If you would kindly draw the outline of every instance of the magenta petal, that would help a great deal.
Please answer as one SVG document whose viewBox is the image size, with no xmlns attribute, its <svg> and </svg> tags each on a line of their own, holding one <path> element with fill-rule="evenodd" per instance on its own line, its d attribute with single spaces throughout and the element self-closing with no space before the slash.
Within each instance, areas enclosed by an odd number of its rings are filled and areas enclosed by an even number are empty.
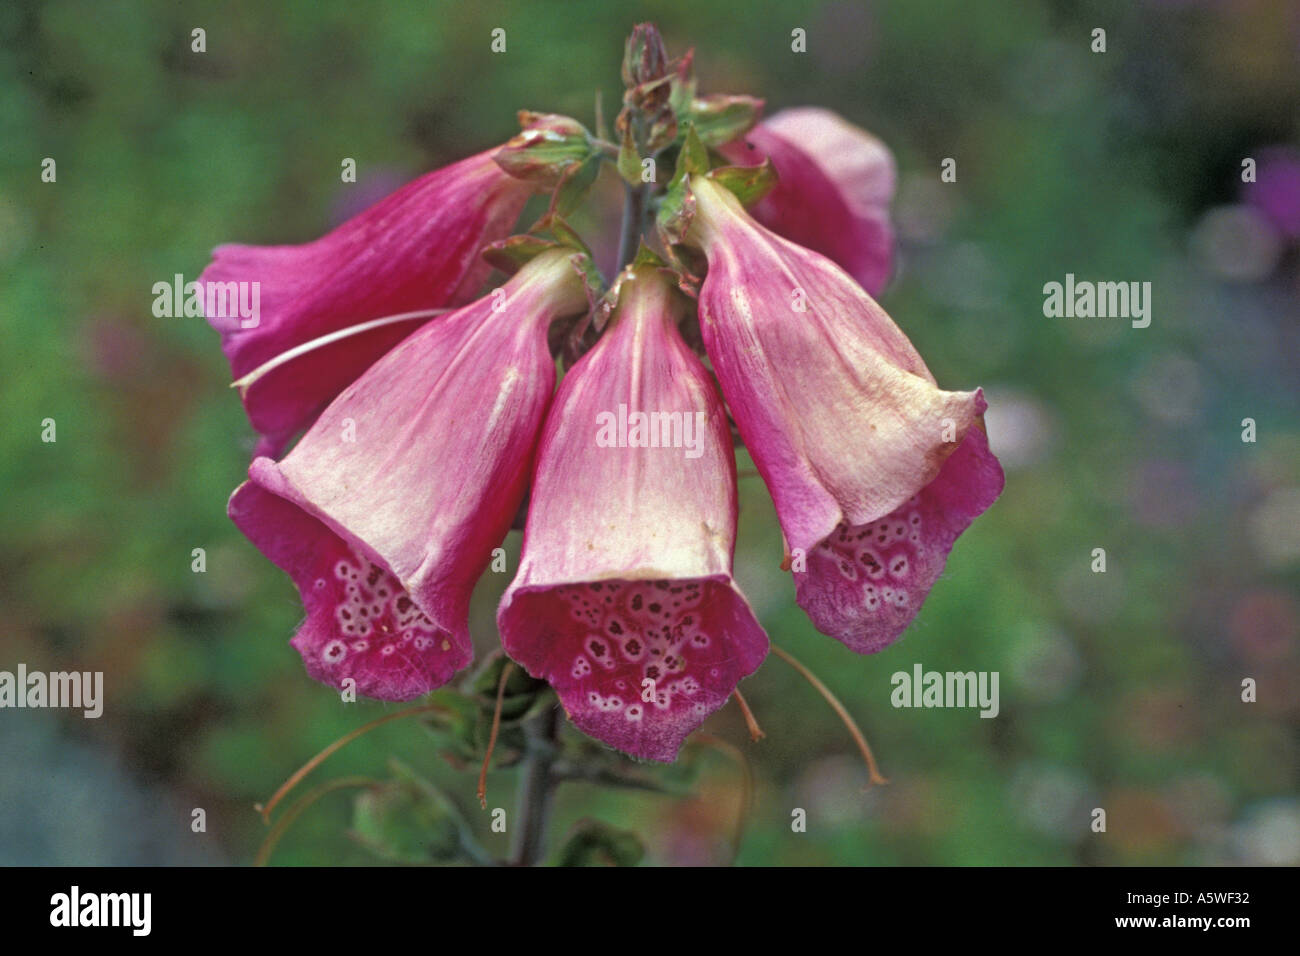
<svg viewBox="0 0 1300 956">
<path fill-rule="evenodd" d="M 421 177 L 319 239 L 302 245 L 261 247 L 235 244 L 219 246 L 199 280 L 201 285 L 235 282 L 259 283 L 259 317 L 255 327 L 243 328 L 240 317 L 208 316 L 220 335 L 235 378 L 239 378 L 283 352 L 337 330 L 384 316 L 463 303 L 476 294 L 491 269 L 478 255 L 484 245 L 508 235 L 533 187 L 502 172 L 487 151 Z M 377 358 L 373 348 L 342 349 L 331 361 L 334 374 L 316 379 L 303 375 L 299 394 L 287 406 L 278 404 L 286 390 L 273 393 L 251 390 L 243 397 L 251 422 L 263 434 L 293 433 L 308 424 L 310 414 L 335 397 L 339 381 L 350 382 Z"/>
<path fill-rule="evenodd" d="M 382 560 L 372 555 L 363 542 L 337 534 L 301 508 L 250 481 L 240 486 L 230 500 L 229 513 L 234 521 L 272 561 L 290 574 L 298 588 L 306 610 L 306 618 L 291 642 L 301 655 L 308 674 L 320 682 L 342 689 L 346 679 L 353 679 L 358 695 L 397 702 L 413 699 L 446 682 L 473 659 L 467 632 L 454 633 L 439 626 L 424 614 Z"/>
<path fill-rule="evenodd" d="M 264 436 L 259 445 L 258 454 L 276 457 L 294 435 L 317 416 L 329 402 L 369 367 L 418 327 L 418 320 L 373 328 L 305 352 L 263 374 L 242 390 L 241 395 L 254 427 Z"/>
<path fill-rule="evenodd" d="M 724 395 L 744 442 L 771 492 L 789 547 L 809 552 L 842 521 L 860 525 L 890 513 L 938 475 L 942 463 L 978 419 L 978 393 L 941 390 L 911 343 L 885 312 L 848 275 L 823 256 L 778 237 L 752 220 L 731 193 L 706 178 L 692 177 L 697 212 L 687 240 L 703 246 L 709 267 L 699 294 L 701 333 Z"/>
<path fill-rule="evenodd" d="M 740 679 L 755 671 L 766 654 L 768 639 L 728 575 L 716 578 L 606 579 L 563 585 L 516 587 L 508 605 L 503 605 L 502 634 L 509 654 L 555 688 L 571 721 L 585 733 L 635 757 L 672 763 L 685 739 L 729 699 Z"/>
<path fill-rule="evenodd" d="M 945 462 L 938 476 L 898 509 L 873 522 L 851 526 L 843 523 L 808 555 L 806 572 L 795 574 L 797 601 L 818 629 L 860 653 L 877 652 L 896 640 L 913 620 L 942 570 L 956 538 L 998 498 L 1005 484 L 1002 468 L 990 450 L 983 426 L 972 428 L 956 451 Z"/>
<path fill-rule="evenodd" d="M 756 670 L 767 652 L 767 638 L 731 577 L 737 508 L 734 457 L 724 411 L 709 374 L 677 333 L 675 296 L 663 276 L 647 268 L 623 283 L 611 326 L 563 380 L 540 442 L 519 573 L 500 603 L 498 621 L 506 651 L 532 674 L 553 684 L 572 722 L 586 733 L 634 756 L 667 762 L 674 759 L 684 739 L 728 699 L 740 679 Z M 634 431 L 637 413 L 656 414 L 679 425 L 678 431 Z"/>
<path fill-rule="evenodd" d="M 840 265 L 874 296 L 884 288 L 892 269 L 894 240 L 889 211 L 897 179 L 893 156 L 880 140 L 829 110 L 817 108 L 785 109 L 759 124 L 740 141 L 726 145 L 722 151 L 731 161 L 750 166 L 770 157 L 780 181 L 752 210 L 755 219 L 783 237 L 823 254 Z"/>
<path fill-rule="evenodd" d="M 586 308 L 585 290 L 565 251 L 535 258 L 503 287 L 504 296 L 488 296 L 419 329 L 377 362 L 335 400 L 281 463 L 258 457 L 250 467 L 250 482 L 232 500 L 231 515 L 253 542 L 294 577 L 309 609 L 308 620 L 294 641 L 313 675 L 332 684 L 346 676 L 368 681 L 367 695 L 402 700 L 434 688 L 469 659 L 468 606 L 471 590 L 506 533 L 521 502 L 537 436 L 554 387 L 555 367 L 546 342 L 550 319 Z M 373 675 L 373 654 L 396 655 L 408 630 L 411 642 L 428 638 L 423 669 Z M 373 629 L 376 614 L 392 630 L 356 635 L 348 626 Z M 388 590 L 384 605 L 376 588 Z M 396 604 L 408 597 L 415 607 Z"/>
</svg>

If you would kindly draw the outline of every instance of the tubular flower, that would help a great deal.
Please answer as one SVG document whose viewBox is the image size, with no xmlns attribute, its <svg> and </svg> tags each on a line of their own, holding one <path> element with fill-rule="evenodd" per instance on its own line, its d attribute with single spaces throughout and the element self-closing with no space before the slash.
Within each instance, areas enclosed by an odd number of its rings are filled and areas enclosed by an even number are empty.
<svg viewBox="0 0 1300 956">
<path fill-rule="evenodd" d="M 741 139 L 722 147 L 723 154 L 733 162 L 749 166 L 770 158 L 780 180 L 751 210 L 755 219 L 780 235 L 824 255 L 841 265 L 873 297 L 881 292 L 891 273 L 894 239 L 888 211 L 897 180 L 893 155 L 880 140 L 829 110 L 809 107 L 784 110 L 761 122 Z"/>
<path fill-rule="evenodd" d="M 314 242 L 292 246 L 254 246 L 230 244 L 217 247 L 199 282 L 203 289 L 224 289 L 228 283 L 258 283 L 259 314 L 251 321 L 239 316 L 209 316 L 210 323 L 218 330 L 251 423 L 263 437 L 258 451 L 274 455 L 347 385 L 415 328 L 413 321 L 380 322 L 251 376 L 274 358 L 331 334 L 379 318 L 466 303 L 477 294 L 491 268 L 478 256 L 482 246 L 508 235 L 533 187 L 501 171 L 490 150 L 422 176 Z"/>
<path fill-rule="evenodd" d="M 556 689 L 572 722 L 587 733 L 637 757 L 673 761 L 683 740 L 728 699 L 740 679 L 756 670 L 767 652 L 767 637 L 731 578 L 737 511 L 734 456 L 725 413 L 711 378 L 676 330 L 684 301 L 656 269 L 647 266 L 624 274 L 613 319 L 598 342 L 565 376 L 541 437 L 519 572 L 501 602 L 497 620 L 506 652 Z"/>
<path fill-rule="evenodd" d="M 958 534 L 996 499 L 1003 486 L 1002 470 L 988 448 L 981 419 L 986 406 L 981 392 L 941 391 L 916 350 L 888 316 L 845 272 L 821 255 L 780 238 L 750 218 L 732 194 L 706 177 L 692 176 L 695 211 L 687 241 L 703 249 L 709 265 L 699 296 L 701 335 L 737 427 L 773 497 L 796 574 L 798 600 L 818 628 L 859 652 L 877 651 L 895 640 L 916 614 Z"/>
<path fill-rule="evenodd" d="M 502 146 L 421 178 L 317 241 L 296 247 L 220 246 L 201 280 L 206 308 L 243 292 L 229 283 L 259 282 L 261 316 L 211 316 L 262 444 L 228 505 L 233 522 L 296 583 L 306 614 L 291 642 L 315 680 L 382 700 L 410 700 L 444 684 L 470 661 L 469 596 L 509 529 L 523 525 L 521 563 L 496 612 L 505 654 L 462 688 L 477 716 L 497 689 L 479 780 L 483 789 L 498 740 L 526 764 L 514 862 L 537 860 L 549 789 L 559 780 L 625 778 L 608 758 L 579 772 L 578 754 L 560 738 L 552 688 L 574 726 L 609 746 L 642 759 L 672 762 L 687 738 L 734 695 L 756 740 L 762 733 L 737 688 L 766 659 L 768 639 L 732 574 L 738 513 L 735 446 L 743 442 L 773 497 L 799 604 L 817 628 L 858 652 L 878 651 L 897 639 L 917 614 L 959 535 L 999 496 L 1005 479 L 984 432 L 984 393 L 941 389 L 910 341 L 873 299 L 891 271 L 894 160 L 882 143 L 824 109 L 787 110 L 757 125 L 763 102 L 750 95 L 699 93 L 692 52 L 671 60 L 653 24 L 638 24 L 624 48 L 622 108 L 611 124 L 599 112 L 593 133 L 571 116 L 522 110 L 521 133 Z M 614 182 L 623 192 L 612 285 L 591 264 L 598 257 L 575 226 L 616 207 L 591 196 Z M 480 748 L 481 721 L 447 718 L 459 759 Z M 549 197 L 526 232 L 506 237 L 534 189 Z M 491 264 L 515 273 L 499 290 L 470 303 Z M 809 677 L 849 726 L 877 781 L 869 746 L 828 688 Z"/>
<path fill-rule="evenodd" d="M 259 456 L 230 500 L 229 515 L 253 543 L 295 580 L 308 614 L 292 641 L 312 677 L 339 688 L 350 677 L 358 693 L 385 700 L 409 700 L 443 684 L 472 658 L 467 622 L 470 591 L 509 528 L 521 502 L 538 433 L 554 388 L 555 368 L 546 339 L 551 319 L 587 308 L 585 289 L 568 252 L 552 249 L 529 262 L 500 290 L 417 330 L 379 360 L 333 402 L 281 463 Z"/>
</svg>

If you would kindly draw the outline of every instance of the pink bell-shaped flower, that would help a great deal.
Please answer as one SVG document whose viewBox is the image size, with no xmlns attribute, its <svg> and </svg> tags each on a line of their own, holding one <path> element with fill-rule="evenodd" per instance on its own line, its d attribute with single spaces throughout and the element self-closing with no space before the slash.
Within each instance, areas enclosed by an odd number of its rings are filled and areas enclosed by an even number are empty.
<svg viewBox="0 0 1300 956">
<path fill-rule="evenodd" d="M 228 504 L 231 518 L 259 549 L 294 578 L 308 616 L 292 641 L 313 678 L 339 688 L 351 677 L 359 694 L 385 700 L 409 700 L 442 684 L 472 659 L 467 619 L 470 592 L 508 530 L 522 501 L 537 439 L 555 385 L 555 364 L 547 345 L 547 329 L 553 318 L 584 311 L 588 300 L 570 250 L 542 252 L 496 292 L 416 330 L 343 391 L 280 463 L 260 456 Z"/>
<path fill-rule="evenodd" d="M 712 378 L 676 330 L 684 302 L 659 269 L 646 265 L 625 272 L 610 327 L 563 379 L 540 441 L 519 572 L 502 600 L 497 619 L 507 653 L 556 689 L 572 722 L 584 732 L 636 757 L 673 761 L 684 739 L 729 698 L 740 679 L 755 671 L 767 653 L 767 638 L 731 577 L 737 509 L 734 453 L 725 413 Z"/>
<path fill-rule="evenodd" d="M 221 245 L 198 281 L 202 290 L 231 283 L 257 283 L 259 310 L 251 321 L 240 316 L 208 316 L 210 322 L 221 334 L 225 353 L 238 383 L 250 422 L 263 437 L 258 452 L 274 455 L 347 385 L 415 328 L 420 317 L 363 325 L 377 319 L 463 304 L 477 295 L 491 268 L 478 255 L 485 245 L 507 236 L 534 187 L 503 172 L 490 150 L 422 176 L 315 241 L 293 246 Z M 311 342 L 315 347 L 256 376 L 249 375 L 277 357 Z M 315 340 L 358 325 L 362 327 L 323 345 Z"/>
<path fill-rule="evenodd" d="M 896 183 L 895 163 L 889 150 L 880 140 L 827 109 L 809 107 L 784 110 L 761 122 L 740 139 L 722 147 L 721 152 L 734 163 L 751 166 L 770 158 L 778 176 L 778 183 L 751 210 L 755 219 L 780 235 L 835 261 L 873 296 L 880 294 L 891 273 L 895 241 L 888 211 Z"/>
<path fill-rule="evenodd" d="M 818 628 L 859 652 L 877 651 L 896 639 L 912 619 L 942 569 L 955 538 L 1000 495 L 1005 479 L 983 433 L 983 393 L 941 391 L 914 347 L 877 303 L 831 260 L 776 235 L 754 221 L 730 192 L 707 177 L 693 176 L 689 182 L 696 202 L 687 241 L 704 249 L 709 268 L 699 294 L 700 322 L 705 346 L 738 429 L 775 502 L 796 577 L 798 600 Z"/>
</svg>

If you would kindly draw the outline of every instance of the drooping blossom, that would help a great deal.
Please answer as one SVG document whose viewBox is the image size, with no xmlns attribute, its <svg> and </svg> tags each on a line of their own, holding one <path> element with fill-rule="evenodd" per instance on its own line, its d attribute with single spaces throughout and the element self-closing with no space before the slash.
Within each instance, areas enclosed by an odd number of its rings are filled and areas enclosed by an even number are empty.
<svg viewBox="0 0 1300 956">
<path fill-rule="evenodd" d="M 358 694 L 385 700 L 410 700 L 444 683 L 472 657 L 467 621 L 470 592 L 509 528 L 521 502 L 540 427 L 554 390 L 555 366 L 546 341 L 551 320 L 586 309 L 587 299 L 570 251 L 547 251 L 523 267 L 501 290 L 421 327 L 391 350 L 335 399 L 282 462 L 259 456 L 230 500 L 229 515 L 253 543 L 295 580 L 308 616 L 292 640 L 312 677 L 338 688 L 350 677 Z"/>
<path fill-rule="evenodd" d="M 254 324 L 239 316 L 208 316 L 220 335 L 236 381 L 293 349 L 334 333 L 385 317 L 462 304 L 476 297 L 491 268 L 478 255 L 485 245 L 507 236 L 534 187 L 505 173 L 487 151 L 422 176 L 320 238 L 302 245 L 278 246 L 221 245 L 199 279 L 200 284 L 259 283 L 260 312 Z M 376 324 L 278 365 L 240 388 L 249 419 L 262 438 L 258 452 L 273 455 L 341 390 L 416 327 L 414 320 Z"/>
<path fill-rule="evenodd" d="M 662 761 L 673 761 L 684 738 L 727 700 L 741 678 L 755 671 L 767 651 L 767 638 L 731 577 L 737 510 L 734 454 L 724 411 L 710 376 L 676 330 L 682 311 L 681 297 L 655 268 L 639 267 L 621 284 L 618 307 L 600 340 L 564 377 L 540 441 L 519 572 L 502 600 L 497 619 L 506 652 L 556 689 L 572 722 L 585 732 L 632 755 Z"/>
<path fill-rule="evenodd" d="M 670 62 L 654 27 L 642 24 L 626 45 L 623 108 L 607 135 L 558 114 L 520 113 L 524 132 L 505 146 L 419 180 L 315 243 L 299 247 L 220 247 L 204 281 L 262 283 L 260 324 L 214 318 L 264 450 L 274 456 L 304 426 L 307 433 L 280 462 L 257 456 L 229 505 L 234 522 L 297 583 L 307 614 L 293 641 L 313 678 L 383 700 L 408 700 L 444 683 L 470 660 L 468 595 L 528 497 L 521 564 L 496 617 L 505 649 L 529 673 L 552 684 L 572 722 L 591 736 L 635 756 L 665 762 L 765 659 L 767 638 L 732 577 L 738 494 L 729 413 L 777 504 L 799 602 L 817 627 L 858 651 L 880 650 L 903 632 L 941 572 L 956 538 L 998 496 L 1004 478 L 984 436 L 982 392 L 941 390 L 912 345 L 873 299 L 891 271 L 893 159 L 877 140 L 822 109 L 787 110 L 749 131 L 762 104 L 750 96 L 697 96 L 691 55 Z M 618 285 L 588 314 L 592 255 L 572 224 L 609 165 L 621 174 L 624 192 L 616 256 Z M 428 311 L 468 301 L 485 277 L 479 247 L 507 234 L 532 188 L 550 191 L 550 204 L 526 234 L 500 244 L 493 262 L 533 258 L 497 293 L 426 322 Z M 768 170 L 708 172 L 720 149 L 742 166 L 770 160 L 781 181 L 749 214 L 723 184 L 748 197 L 766 183 Z M 530 763 L 554 757 L 550 717 L 525 717 Z M 679 274 L 636 247 L 657 222 Z M 678 290 L 698 286 L 698 331 Z M 642 178 L 656 156 L 674 164 L 672 177 Z M 573 362 L 552 400 L 558 356 Z"/>
<path fill-rule="evenodd" d="M 709 268 L 698 297 L 702 337 L 735 423 L 773 497 L 795 571 L 798 601 L 819 629 L 860 652 L 877 651 L 896 639 L 912 619 L 943 567 L 954 540 L 1001 492 L 1004 475 L 988 447 L 981 416 L 986 406 L 981 392 L 942 391 L 905 335 L 849 275 L 825 257 L 779 237 L 753 220 L 732 194 L 706 176 L 691 177 L 696 210 L 687 240 L 703 249 Z"/>
<path fill-rule="evenodd" d="M 755 219 L 781 236 L 824 255 L 841 265 L 872 296 L 878 295 L 891 275 L 894 241 L 889 209 L 897 179 L 892 153 L 880 140 L 827 109 L 807 107 L 783 110 L 755 126 L 743 138 L 722 147 L 722 153 L 733 162 L 749 166 L 770 159 L 779 177 L 776 186 L 750 210 Z"/>
</svg>

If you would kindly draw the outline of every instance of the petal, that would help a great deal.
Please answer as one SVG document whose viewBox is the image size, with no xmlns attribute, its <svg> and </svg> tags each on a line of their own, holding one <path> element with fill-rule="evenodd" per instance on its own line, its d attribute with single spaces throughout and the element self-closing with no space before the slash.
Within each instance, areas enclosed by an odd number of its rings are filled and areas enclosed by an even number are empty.
<svg viewBox="0 0 1300 956">
<path fill-rule="evenodd" d="M 770 157 L 780 181 L 753 209 L 754 218 L 781 236 L 823 254 L 840 265 L 874 296 L 884 288 L 892 269 L 894 238 L 889 212 L 896 182 L 896 167 L 891 153 L 880 140 L 831 111 L 814 107 L 783 110 L 759 124 L 740 141 L 728 145 L 721 150 L 733 162 L 751 165 Z"/>
<path fill-rule="evenodd" d="M 673 762 L 685 738 L 728 700 L 740 679 L 756 670 L 767 652 L 767 638 L 729 576 L 649 580 L 608 579 L 518 591 L 508 604 L 502 630 L 509 654 L 555 688 L 571 721 L 585 733 L 633 756 L 663 762 Z"/>
<path fill-rule="evenodd" d="M 254 428 L 265 437 L 260 453 L 275 458 L 305 423 L 312 421 L 334 397 L 417 327 L 418 319 L 369 329 L 363 333 L 333 342 L 297 356 L 259 377 L 241 391 L 241 396 Z"/>
<path fill-rule="evenodd" d="M 476 294 L 491 268 L 478 257 L 482 246 L 508 234 L 533 187 L 504 173 L 492 160 L 492 150 L 424 175 L 319 239 L 302 245 L 260 247 L 235 244 L 218 247 L 199 281 L 204 290 L 230 282 L 258 283 L 259 313 L 256 325 L 246 329 L 238 316 L 209 315 L 209 322 L 222 333 L 223 347 L 236 379 L 293 347 L 342 328 L 387 315 L 465 302 Z M 337 375 L 301 383 L 309 392 L 299 396 L 293 408 L 276 408 L 271 394 L 269 406 L 260 401 L 260 391 L 245 396 L 250 419 L 259 430 L 284 432 L 283 420 L 292 420 L 294 432 L 307 424 L 302 409 L 316 410 L 335 396 L 339 379 L 352 380 L 375 359 L 375 349 L 389 337 L 377 336 L 371 349 L 343 350 L 333 362 Z"/>
<path fill-rule="evenodd" d="M 946 462 L 937 477 L 891 514 L 872 522 L 851 526 L 843 523 L 808 555 L 806 572 L 795 574 L 797 601 L 818 629 L 860 653 L 877 652 L 896 640 L 913 620 L 942 570 L 955 540 L 1000 494 L 1005 483 L 1002 469 L 990 450 L 981 419 Z"/>
<path fill-rule="evenodd" d="M 977 393 L 939 390 L 920 356 L 886 313 L 848 275 L 824 257 L 778 237 L 751 220 L 730 193 L 706 179 L 692 178 L 698 208 L 690 237 L 703 246 L 710 263 L 699 298 L 702 337 L 737 427 L 771 493 L 789 546 L 807 553 L 843 521 L 859 525 L 887 515 L 932 480 L 977 418 Z"/>
<path fill-rule="evenodd" d="M 767 651 L 767 638 L 731 578 L 736 518 L 734 455 L 725 414 L 708 372 L 681 339 L 675 324 L 681 308 L 665 278 L 649 268 L 622 283 L 618 307 L 600 340 L 564 377 L 540 441 L 520 569 L 502 602 L 497 618 L 506 650 L 534 676 L 551 682 L 575 725 L 604 742 L 639 757 L 671 762 L 684 739 L 729 698 L 738 681 L 758 667 Z"/>
<path fill-rule="evenodd" d="M 409 701 L 446 682 L 473 659 L 467 632 L 453 632 L 438 626 L 423 613 L 384 562 L 360 540 L 335 533 L 304 510 L 250 481 L 240 486 L 231 498 L 228 512 L 234 521 L 272 561 L 291 575 L 306 608 L 306 618 L 290 643 L 300 654 L 310 677 L 342 690 L 346 679 L 354 680 L 357 694 L 386 701 Z"/>
</svg>

